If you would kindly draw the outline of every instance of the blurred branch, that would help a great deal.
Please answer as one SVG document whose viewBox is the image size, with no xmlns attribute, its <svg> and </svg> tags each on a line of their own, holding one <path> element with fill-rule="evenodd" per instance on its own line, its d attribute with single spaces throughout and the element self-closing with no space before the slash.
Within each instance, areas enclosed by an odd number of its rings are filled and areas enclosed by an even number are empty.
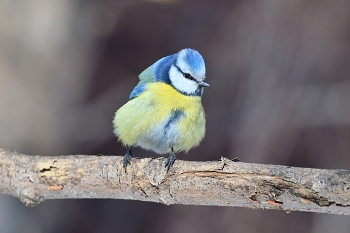
<svg viewBox="0 0 350 233">
<path fill-rule="evenodd" d="M 33 206 L 45 200 L 52 199 L 75 199 L 79 198 L 120 199 L 128 199 L 163 203 L 168 205 L 173 204 L 223 206 L 236 206 L 257 209 L 270 209 L 290 211 L 304 211 L 350 215 L 350 171 L 344 170 L 331 170 L 290 167 L 275 165 L 252 164 L 232 161 L 223 157 L 221 161 L 195 162 L 177 160 L 167 175 L 164 168 L 165 158 L 133 158 L 125 173 L 122 164 L 122 156 L 103 156 L 75 155 L 50 157 L 46 156 L 32 156 L 15 153 L 0 149 L 0 193 L 17 197 L 27 206 Z"/>
</svg>

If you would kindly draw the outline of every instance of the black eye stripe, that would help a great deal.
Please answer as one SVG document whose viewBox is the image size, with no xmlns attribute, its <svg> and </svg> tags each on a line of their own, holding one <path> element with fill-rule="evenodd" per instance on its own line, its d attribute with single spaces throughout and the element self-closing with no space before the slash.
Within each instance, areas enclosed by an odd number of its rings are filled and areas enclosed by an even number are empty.
<svg viewBox="0 0 350 233">
<path fill-rule="evenodd" d="M 186 79 L 192 80 L 198 83 L 198 81 L 192 77 L 189 73 L 184 73 L 177 65 L 173 65 L 179 70 L 177 71 L 181 72 Z"/>
<path fill-rule="evenodd" d="M 191 75 L 187 73 L 183 73 L 183 76 L 186 78 L 197 82 Z"/>
</svg>

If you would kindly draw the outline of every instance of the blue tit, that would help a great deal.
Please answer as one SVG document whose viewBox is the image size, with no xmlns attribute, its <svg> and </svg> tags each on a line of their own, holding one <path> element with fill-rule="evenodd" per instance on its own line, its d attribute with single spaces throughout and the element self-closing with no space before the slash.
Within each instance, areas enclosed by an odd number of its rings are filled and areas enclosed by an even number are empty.
<svg viewBox="0 0 350 233">
<path fill-rule="evenodd" d="M 206 69 L 204 61 L 201 55 L 196 51 L 192 49 L 186 48 L 175 54 L 162 58 L 142 72 L 139 76 L 140 81 L 131 93 L 128 102 L 116 111 L 113 122 L 114 132 L 123 145 L 128 148 L 123 160 L 123 166 L 125 170 L 131 159 L 133 157 L 132 148 L 137 146 L 147 150 L 151 150 L 159 154 L 170 154 L 166 161 L 165 167 L 168 172 L 176 159 L 175 153 L 182 151 L 188 152 L 192 148 L 198 146 L 205 134 L 205 114 L 201 102 L 204 87 L 210 86 L 204 81 Z"/>
</svg>

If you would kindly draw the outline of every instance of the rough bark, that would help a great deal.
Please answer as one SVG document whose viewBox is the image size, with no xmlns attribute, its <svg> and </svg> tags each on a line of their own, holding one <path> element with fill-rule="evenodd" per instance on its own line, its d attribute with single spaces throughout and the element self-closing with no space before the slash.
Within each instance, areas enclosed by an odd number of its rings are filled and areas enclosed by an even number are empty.
<svg viewBox="0 0 350 233">
<path fill-rule="evenodd" d="M 221 161 L 197 162 L 176 160 L 174 165 L 167 174 L 164 168 L 165 158 L 133 158 L 126 172 L 122 168 L 122 156 L 92 156 L 88 155 L 48 156 L 33 156 L 15 153 L 0 149 L 0 193 L 17 197 L 27 206 L 33 206 L 45 200 L 52 199 L 66 199 L 89 198 L 129 199 L 162 203 L 169 205 L 175 204 L 223 206 L 237 206 L 242 207 L 291 211 L 304 211 L 350 215 L 350 170 L 330 170 L 292 167 L 235 162 L 223 157 Z"/>
</svg>

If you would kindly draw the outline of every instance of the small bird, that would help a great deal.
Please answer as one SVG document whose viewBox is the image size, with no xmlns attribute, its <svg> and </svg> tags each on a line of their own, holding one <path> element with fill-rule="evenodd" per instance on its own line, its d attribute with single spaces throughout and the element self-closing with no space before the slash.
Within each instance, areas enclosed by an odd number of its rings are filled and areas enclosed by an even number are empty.
<svg viewBox="0 0 350 233">
<path fill-rule="evenodd" d="M 200 53 L 192 49 L 186 48 L 175 54 L 162 58 L 142 72 L 139 76 L 140 81 L 131 93 L 128 102 L 116 111 L 113 122 L 114 132 L 123 145 L 127 147 L 127 151 L 123 159 L 123 166 L 125 170 L 131 159 L 133 157 L 132 148 L 137 146 L 147 150 L 151 150 L 159 154 L 170 154 L 165 163 L 165 167 L 168 172 L 176 159 L 175 153 L 182 151 L 188 152 L 192 148 L 198 146 L 205 134 L 205 114 L 201 102 L 204 87 L 210 86 L 204 81 L 206 69 L 204 61 Z"/>
</svg>

